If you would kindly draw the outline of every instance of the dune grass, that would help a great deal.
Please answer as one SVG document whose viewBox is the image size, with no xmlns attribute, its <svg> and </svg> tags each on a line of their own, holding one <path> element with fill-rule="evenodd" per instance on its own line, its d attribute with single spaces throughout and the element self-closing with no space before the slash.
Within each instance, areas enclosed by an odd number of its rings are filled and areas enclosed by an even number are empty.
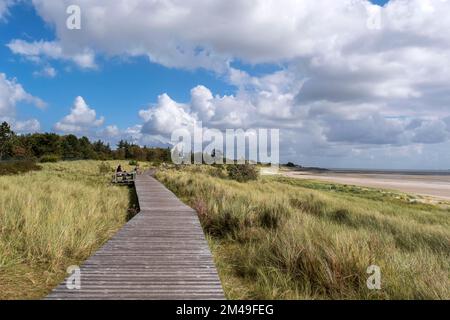
<svg viewBox="0 0 450 320">
<path fill-rule="evenodd" d="M 75 161 L 73 162 L 47 163 L 41 164 L 43 170 L 12 176 L 0 176 L 0 299 L 30 299 L 43 297 L 66 276 L 66 268 L 71 265 L 78 265 L 88 257 L 117 231 L 129 218 L 132 191 L 126 187 L 111 186 L 110 181 L 112 172 L 105 171 L 105 167 L 113 168 L 118 162 L 103 163 L 103 171 L 100 161 Z M 128 169 L 127 162 L 122 161 L 122 168 Z"/>
<path fill-rule="evenodd" d="M 450 222 L 448 209 L 426 204 L 413 203 L 403 196 L 372 189 L 362 188 L 355 190 L 325 183 L 264 176 L 255 182 L 239 183 L 228 179 L 215 168 L 203 166 L 160 170 L 156 177 L 189 204 L 196 209 L 209 239 L 227 297 L 231 299 L 450 299 Z M 382 289 L 373 291 L 367 288 L 366 281 L 369 276 L 366 272 L 369 265 L 378 265 L 381 269 Z"/>
</svg>

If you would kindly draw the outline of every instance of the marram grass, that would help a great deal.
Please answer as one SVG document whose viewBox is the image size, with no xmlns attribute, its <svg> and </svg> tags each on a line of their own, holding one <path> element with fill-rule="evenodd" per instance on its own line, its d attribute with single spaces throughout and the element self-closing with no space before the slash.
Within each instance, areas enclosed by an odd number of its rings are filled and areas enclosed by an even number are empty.
<svg viewBox="0 0 450 320">
<path fill-rule="evenodd" d="M 158 173 L 157 178 L 198 211 L 203 226 L 208 235 L 218 269 L 227 297 L 233 299 L 450 299 L 450 222 L 448 209 L 430 205 L 418 204 L 375 190 L 362 188 L 357 192 L 346 192 L 337 186 L 328 191 L 319 189 L 319 183 L 282 178 L 266 177 L 254 182 L 240 183 L 224 179 L 214 168 L 190 167 L 180 170 L 163 170 Z M 381 267 L 381 290 L 368 290 L 366 283 L 369 276 L 366 272 L 370 264 Z"/>
<path fill-rule="evenodd" d="M 245 298 L 250 299 L 450 299 L 450 210 L 436 206 L 413 203 L 392 194 L 361 188 L 349 190 L 323 183 L 280 178 L 261 178 L 256 182 L 240 183 L 228 180 L 219 170 L 202 167 L 197 169 L 163 170 L 158 173 L 158 178 L 183 199 L 197 210 L 210 243 L 227 297 L 233 299 Z M 130 194 L 128 188 L 109 185 L 110 176 L 97 160 L 42 164 L 44 170 L 13 176 L 0 176 L 0 299 L 42 298 L 64 278 L 67 266 L 80 263 L 90 256 L 126 222 L 130 203 Z M 373 264 L 380 266 L 382 273 L 382 289 L 377 291 L 368 290 L 366 284 L 366 268 Z M 107 164 L 112 168 L 119 163 L 114 161 Z M 123 161 L 121 166 L 128 169 Z"/>
<path fill-rule="evenodd" d="M 106 241 L 126 222 L 130 203 L 130 190 L 126 187 L 111 186 L 110 181 L 112 173 L 100 173 L 99 167 L 100 161 L 76 161 L 42 164 L 43 170 L 12 176 L 0 176 L 0 299 L 25 299 L 42 298 L 65 277 L 66 268 L 71 265 L 78 265 L 87 258 Z M 109 162 L 111 169 L 119 163 Z M 126 169 L 126 161 L 121 164 Z"/>
</svg>

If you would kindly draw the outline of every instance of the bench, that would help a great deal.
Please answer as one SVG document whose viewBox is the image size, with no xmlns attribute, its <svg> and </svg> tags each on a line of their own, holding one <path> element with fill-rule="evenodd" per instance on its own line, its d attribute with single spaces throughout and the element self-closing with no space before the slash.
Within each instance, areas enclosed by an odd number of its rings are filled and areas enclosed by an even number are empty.
<svg viewBox="0 0 450 320">
<path fill-rule="evenodd" d="M 129 185 L 134 183 L 136 179 L 136 171 L 134 171 L 129 173 L 127 172 L 118 172 L 113 176 L 112 183 L 117 184 Z"/>
</svg>

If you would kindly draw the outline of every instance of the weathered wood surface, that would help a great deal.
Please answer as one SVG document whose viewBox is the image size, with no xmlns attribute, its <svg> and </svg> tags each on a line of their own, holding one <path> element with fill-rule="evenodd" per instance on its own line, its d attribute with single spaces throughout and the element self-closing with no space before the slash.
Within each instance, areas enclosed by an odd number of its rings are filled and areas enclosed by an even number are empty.
<svg viewBox="0 0 450 320">
<path fill-rule="evenodd" d="M 197 215 L 195 211 L 181 202 L 176 196 L 148 174 L 137 176 L 135 184 L 141 211 L 96 253 L 81 266 L 81 290 L 70 290 L 66 288 L 66 281 L 62 282 L 46 299 L 93 299 L 97 300 L 114 299 L 224 299 L 224 293 L 206 240 Z"/>
</svg>

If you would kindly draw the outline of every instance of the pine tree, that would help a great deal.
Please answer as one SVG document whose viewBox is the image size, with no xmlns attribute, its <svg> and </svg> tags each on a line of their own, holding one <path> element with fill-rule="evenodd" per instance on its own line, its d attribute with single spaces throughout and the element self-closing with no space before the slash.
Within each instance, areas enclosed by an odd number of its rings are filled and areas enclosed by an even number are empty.
<svg viewBox="0 0 450 320">
<path fill-rule="evenodd" d="M 7 158 L 11 156 L 12 145 L 12 141 L 15 135 L 15 133 L 11 130 L 10 126 L 7 122 L 3 122 L 0 126 L 0 160 L 3 159 Z"/>
</svg>

